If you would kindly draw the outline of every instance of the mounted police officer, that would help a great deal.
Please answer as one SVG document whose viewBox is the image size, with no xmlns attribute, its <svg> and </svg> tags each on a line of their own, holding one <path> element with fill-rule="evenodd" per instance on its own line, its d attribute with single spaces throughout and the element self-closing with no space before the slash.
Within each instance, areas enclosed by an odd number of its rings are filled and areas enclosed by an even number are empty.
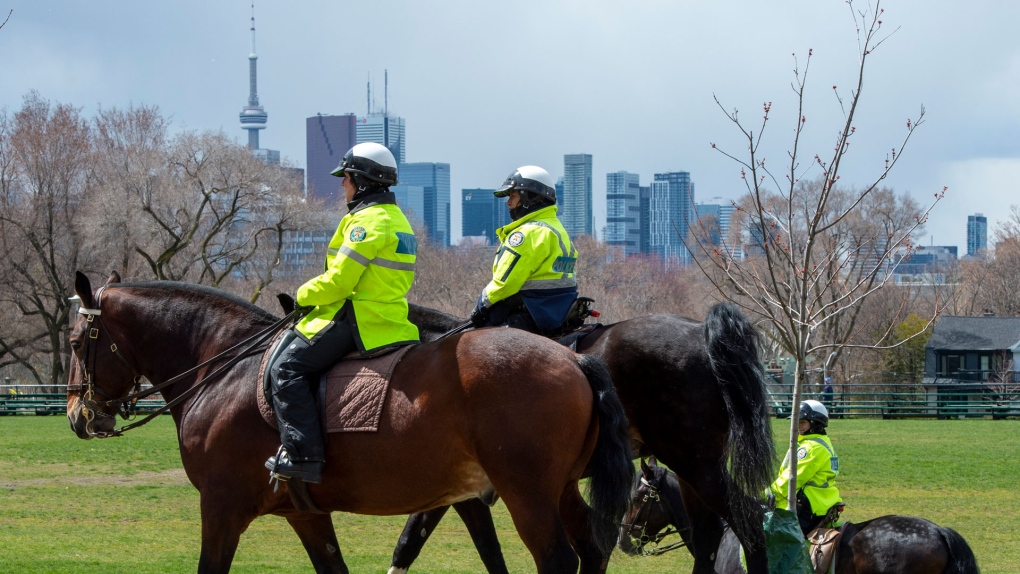
<svg viewBox="0 0 1020 574">
<path fill-rule="evenodd" d="M 299 478 L 307 482 L 320 483 L 324 461 L 324 440 L 314 396 L 318 376 L 346 354 L 356 350 L 363 354 L 388 346 L 414 343 L 419 340 L 418 330 L 408 319 L 407 293 L 413 283 L 417 244 L 413 231 L 388 187 L 397 183 L 397 165 L 390 151 L 377 143 L 363 143 L 352 147 L 331 175 L 341 178 L 349 212 L 341 220 L 329 245 L 323 273 L 307 281 L 296 291 L 295 304 L 311 309 L 287 336 L 286 347 L 273 362 L 271 369 L 273 402 L 282 444 L 277 454 L 265 463 L 273 475 L 282 479 Z"/>
<path fill-rule="evenodd" d="M 829 418 L 827 408 L 816 400 L 805 400 L 799 406 L 799 434 L 797 454 L 798 459 L 796 483 L 797 513 L 801 528 L 805 536 L 823 523 L 830 509 L 841 502 L 840 494 L 834 482 L 839 473 L 838 458 L 826 431 Z M 779 476 L 766 492 L 776 497 L 776 508 L 788 508 L 786 492 L 791 478 L 789 470 L 790 459 L 788 454 L 782 465 Z"/>
<path fill-rule="evenodd" d="M 545 335 L 552 335 L 561 330 L 567 314 L 577 297 L 577 286 L 574 274 L 577 253 L 557 215 L 555 184 L 548 171 L 536 166 L 523 166 L 514 171 L 494 193 L 495 197 L 505 197 L 513 222 L 495 231 L 501 243 L 494 260 L 492 279 L 484 288 L 471 315 L 471 321 L 476 327 L 505 325 Z"/>
</svg>

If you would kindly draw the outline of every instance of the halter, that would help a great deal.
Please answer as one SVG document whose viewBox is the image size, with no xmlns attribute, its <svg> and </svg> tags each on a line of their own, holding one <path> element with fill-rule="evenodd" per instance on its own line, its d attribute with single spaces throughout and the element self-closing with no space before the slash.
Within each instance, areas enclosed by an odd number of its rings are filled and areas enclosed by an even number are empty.
<svg viewBox="0 0 1020 574">
<path fill-rule="evenodd" d="M 225 373 L 242 359 L 264 351 L 266 342 L 284 325 L 303 316 L 306 310 L 296 310 L 261 331 L 201 363 L 144 391 L 140 389 L 142 376 L 121 353 L 112 333 L 102 322 L 101 299 L 106 286 L 102 286 L 95 292 L 95 309 L 80 307 L 78 313 L 86 316 L 88 325 L 82 357 L 78 362 L 84 383 L 68 384 L 68 391 L 78 391 L 81 415 L 86 419 L 86 431 L 91 437 L 104 438 L 121 435 L 128 430 L 141 426 L 193 396 L 207 384 Z M 138 400 L 154 394 L 179 381 L 210 364 L 226 357 L 248 343 L 252 343 L 232 356 L 226 362 L 174 399 L 139 421 L 111 431 L 95 431 L 92 426 L 95 418 L 116 418 L 98 409 L 111 405 L 117 405 L 118 412 L 126 421 L 136 414 Z M 133 387 L 125 396 L 118 398 L 109 398 L 109 394 L 95 386 L 96 374 L 95 366 L 100 327 L 106 330 L 111 343 L 110 350 L 133 374 Z M 97 393 L 103 395 L 107 400 L 97 401 L 92 398 Z"/>
<path fill-rule="evenodd" d="M 139 393 L 143 376 L 132 366 L 122 354 L 111 333 L 106 334 L 111 339 L 110 352 L 131 371 L 133 376 L 132 392 L 120 399 L 110 399 L 109 394 L 95 385 L 95 364 L 99 343 L 100 327 L 106 329 L 101 316 L 101 299 L 105 286 L 98 288 L 95 297 L 95 309 L 80 307 L 78 313 L 86 316 L 87 330 L 81 359 L 77 360 L 82 373 L 82 382 L 73 385 L 68 383 L 68 391 L 78 391 L 80 398 L 80 413 L 86 420 L 86 432 L 91 436 L 99 437 L 114 436 L 114 433 L 93 430 L 93 421 L 97 418 L 115 418 L 116 415 L 108 414 L 99 409 L 113 404 L 117 405 L 119 413 L 125 420 L 135 416 L 138 399 L 145 395 Z M 98 401 L 93 398 L 97 393 L 107 398 L 107 400 Z"/>
<path fill-rule="evenodd" d="M 675 516 L 669 504 L 664 503 L 661 499 L 661 490 L 660 483 L 665 474 L 664 472 L 655 479 L 654 483 L 648 481 L 641 475 L 639 483 L 647 488 L 647 493 L 643 496 L 637 513 L 633 522 L 622 524 L 633 545 L 637 548 L 641 556 L 653 556 L 686 546 L 683 540 L 664 546 L 658 546 L 665 537 L 675 534 L 680 534 L 680 530 L 669 526 L 653 535 L 648 534 L 647 522 L 654 505 L 658 505 L 661 511 L 670 518 L 671 523 L 675 523 Z M 656 548 L 648 549 L 644 548 L 649 543 L 653 544 Z M 685 532 L 691 529 L 686 527 Z"/>
</svg>

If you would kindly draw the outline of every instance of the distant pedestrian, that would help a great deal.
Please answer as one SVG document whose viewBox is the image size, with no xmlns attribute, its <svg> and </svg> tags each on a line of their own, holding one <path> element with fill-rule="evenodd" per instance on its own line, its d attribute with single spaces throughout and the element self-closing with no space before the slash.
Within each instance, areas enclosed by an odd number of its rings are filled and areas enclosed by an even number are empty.
<svg viewBox="0 0 1020 574">
<path fill-rule="evenodd" d="M 832 407 L 833 396 L 834 394 L 834 390 L 831 384 L 831 377 L 825 377 L 825 385 L 822 390 L 820 398 L 822 403 L 827 407 Z"/>
</svg>

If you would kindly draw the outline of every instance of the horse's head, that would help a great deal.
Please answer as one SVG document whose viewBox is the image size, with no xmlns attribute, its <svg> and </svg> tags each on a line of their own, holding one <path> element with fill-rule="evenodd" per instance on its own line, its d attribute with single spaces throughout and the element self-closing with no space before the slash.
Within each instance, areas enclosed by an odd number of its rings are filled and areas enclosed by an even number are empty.
<svg viewBox="0 0 1020 574">
<path fill-rule="evenodd" d="M 75 290 L 80 302 L 80 309 L 69 338 L 72 351 L 72 357 L 67 388 L 67 416 L 72 429 L 81 439 L 109 436 L 114 428 L 118 411 L 127 417 L 127 406 L 120 398 L 128 395 L 131 389 L 137 386 L 141 378 L 125 357 L 125 350 L 118 346 L 129 342 L 118 336 L 107 326 L 116 323 L 109 319 L 103 320 L 103 291 L 111 284 L 121 282 L 117 272 L 112 273 L 106 285 L 94 292 L 86 275 L 76 272 Z"/>
<path fill-rule="evenodd" d="M 628 555 L 641 555 L 651 553 L 644 548 L 650 542 L 657 545 L 666 535 L 675 533 L 675 531 L 665 531 L 674 522 L 672 513 L 662 495 L 662 490 L 668 486 L 668 470 L 664 467 L 658 466 L 654 457 L 645 462 L 642 458 L 641 465 L 641 473 L 637 476 L 632 495 L 630 507 L 621 526 L 618 547 Z"/>
</svg>

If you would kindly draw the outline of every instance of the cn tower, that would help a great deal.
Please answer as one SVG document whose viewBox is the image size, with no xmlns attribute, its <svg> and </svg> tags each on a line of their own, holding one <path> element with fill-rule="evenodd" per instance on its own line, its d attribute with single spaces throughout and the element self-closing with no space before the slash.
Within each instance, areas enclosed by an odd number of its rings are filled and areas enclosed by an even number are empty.
<svg viewBox="0 0 1020 574">
<path fill-rule="evenodd" d="M 239 115 L 240 117 L 241 128 L 248 131 L 248 147 L 253 150 L 259 149 L 259 130 L 265 129 L 268 115 L 259 104 L 257 89 L 257 57 L 255 49 L 255 30 L 254 3 L 252 3 L 251 32 L 251 51 L 249 55 L 249 95 L 247 104 Z"/>
</svg>

